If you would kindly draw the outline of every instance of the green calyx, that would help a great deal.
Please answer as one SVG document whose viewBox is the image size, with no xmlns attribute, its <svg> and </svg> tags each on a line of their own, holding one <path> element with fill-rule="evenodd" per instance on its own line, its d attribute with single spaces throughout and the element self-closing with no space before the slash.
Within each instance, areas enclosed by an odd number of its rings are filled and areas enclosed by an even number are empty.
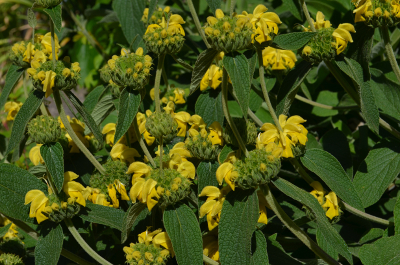
<svg viewBox="0 0 400 265">
<path fill-rule="evenodd" d="M 333 28 L 323 28 L 318 30 L 317 29 L 317 34 L 308 42 L 304 48 L 299 50 L 303 59 L 313 64 L 318 64 L 322 61 L 326 60 L 330 61 L 334 59 L 336 55 L 336 48 L 335 40 L 332 34 L 335 29 Z"/>
<path fill-rule="evenodd" d="M 58 5 L 63 1 L 61 0 L 36 0 L 35 3 L 36 4 L 37 4 L 44 8 L 50 8 L 54 7 Z"/>
<path fill-rule="evenodd" d="M 163 136 L 163 143 L 169 143 L 171 142 L 173 138 L 175 138 L 178 132 L 178 125 L 175 120 L 171 117 L 171 115 L 165 112 L 156 112 L 146 119 L 146 128 L 149 133 L 157 139 L 159 139 Z"/>
<path fill-rule="evenodd" d="M 61 203 L 59 199 L 55 194 L 50 194 L 48 197 L 49 200 L 48 205 L 43 212 L 43 214 L 49 218 L 49 220 L 55 223 L 59 223 L 61 222 L 66 218 L 71 218 L 78 214 L 80 210 L 80 205 L 75 202 L 75 199 L 71 198 L 66 198 L 68 197 L 64 194 L 62 197 L 68 202 L 61 201 Z"/>
<path fill-rule="evenodd" d="M 274 157 L 271 153 L 266 152 L 265 150 L 256 149 L 251 151 L 250 151 L 248 156 L 242 160 L 238 160 L 233 164 L 234 168 L 234 172 L 231 173 L 236 175 L 235 184 L 242 189 L 256 188 L 260 185 L 270 182 L 272 178 L 276 177 L 279 172 L 281 166 L 281 162 L 279 158 Z"/>
<path fill-rule="evenodd" d="M 158 168 L 152 171 L 150 176 L 146 178 L 146 180 L 150 178 L 157 182 L 156 189 L 157 192 L 160 197 L 158 201 L 158 205 L 162 208 L 164 208 L 170 205 L 173 205 L 187 197 L 191 191 L 190 186 L 192 183 L 190 180 L 184 177 L 177 171 L 173 169 L 165 169 L 161 172 Z"/>
<path fill-rule="evenodd" d="M 0 265 L 24 265 L 24 263 L 22 259 L 18 256 L 10 253 L 4 253 L 0 255 Z M 20 242 L 19 244 L 21 244 Z"/>
<path fill-rule="evenodd" d="M 28 133 L 33 140 L 35 142 L 39 144 L 45 144 L 55 142 L 61 137 L 62 131 L 59 124 L 58 120 L 50 116 L 40 115 L 33 119 L 28 123 Z"/>
<path fill-rule="evenodd" d="M 131 181 L 131 176 L 125 173 L 128 169 L 125 163 L 118 160 L 114 161 L 109 159 L 103 166 L 105 170 L 105 174 L 103 175 L 98 172 L 92 175 L 90 179 L 90 187 L 99 189 L 102 193 L 108 196 L 108 190 L 107 188 L 109 184 L 114 184 L 115 180 L 119 180 L 129 191 L 131 184 L 130 179 Z"/>
<path fill-rule="evenodd" d="M 137 243 L 138 244 L 130 244 L 130 250 L 131 254 L 126 255 L 127 263 L 131 265 L 140 265 L 144 264 L 155 265 L 162 265 L 166 264 L 167 260 L 170 256 L 169 252 L 154 244 Z"/>
<path fill-rule="evenodd" d="M 223 18 L 219 18 L 217 22 L 212 25 L 208 24 L 204 29 L 207 40 L 211 45 L 215 49 L 220 52 L 222 51 L 228 53 L 239 50 L 248 49 L 251 45 L 252 40 L 252 36 L 254 32 L 252 24 L 245 19 L 236 17 L 224 16 Z"/>
<path fill-rule="evenodd" d="M 145 42 L 147 49 L 157 55 L 166 54 L 175 54 L 179 52 L 183 46 L 185 40 L 184 36 L 179 33 L 173 33 L 172 31 L 168 32 L 167 29 L 159 27 L 161 28 L 154 28 L 149 31 L 144 35 L 143 39 Z"/>
<path fill-rule="evenodd" d="M 258 132 L 257 129 L 256 125 L 252 122 L 251 121 L 240 118 L 233 118 L 233 121 L 241 135 L 243 140 L 246 145 L 254 145 L 256 141 Z M 229 125 L 226 125 L 224 132 L 223 137 L 226 143 L 231 144 L 237 147 L 239 147 L 239 145 L 235 136 L 232 130 Z"/>
<path fill-rule="evenodd" d="M 186 139 L 185 144 L 186 148 L 191 152 L 192 156 L 202 160 L 215 160 L 217 159 L 219 154 L 222 149 L 222 146 L 217 144 L 213 145 L 211 141 L 208 136 L 209 136 L 209 133 L 205 134 L 206 133 L 199 133 L 198 135 L 189 137 Z"/>
</svg>

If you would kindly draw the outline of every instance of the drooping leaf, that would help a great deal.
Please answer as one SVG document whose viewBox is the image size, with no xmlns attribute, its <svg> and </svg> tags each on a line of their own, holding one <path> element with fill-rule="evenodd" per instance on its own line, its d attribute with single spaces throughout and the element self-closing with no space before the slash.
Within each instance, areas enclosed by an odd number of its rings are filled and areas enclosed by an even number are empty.
<svg viewBox="0 0 400 265">
<path fill-rule="evenodd" d="M 339 255 L 338 251 L 336 251 L 335 247 L 328 242 L 319 228 L 316 232 L 316 237 L 317 243 L 324 251 L 336 260 L 338 260 L 339 256 L 337 255 Z"/>
<path fill-rule="evenodd" d="M 83 103 L 84 106 L 89 113 L 93 113 L 92 112 L 96 105 L 99 101 L 105 90 L 105 86 L 101 85 L 93 89 L 86 97 Z"/>
<path fill-rule="evenodd" d="M 60 143 L 57 142 L 45 144 L 40 147 L 40 153 L 52 178 L 58 193 L 60 193 L 62 189 L 64 180 L 64 166 L 63 149 Z"/>
<path fill-rule="evenodd" d="M 32 9 L 33 8 L 29 8 L 27 14 L 28 20 L 28 24 L 29 24 L 31 28 L 35 29 L 37 25 L 37 21 L 36 16 Z"/>
<path fill-rule="evenodd" d="M 224 163 L 224 162 L 230 153 L 234 152 L 234 151 L 230 145 L 225 145 L 218 156 L 218 161 L 220 164 Z"/>
<path fill-rule="evenodd" d="M 207 0 L 207 2 L 210 8 L 213 15 L 214 15 L 216 10 L 220 8 L 221 2 L 221 0 Z"/>
<path fill-rule="evenodd" d="M 267 243 L 263 233 L 259 230 L 257 230 L 253 233 L 252 242 L 252 255 L 250 265 L 269 265 L 269 262 L 267 250 Z"/>
<path fill-rule="evenodd" d="M 304 46 L 304 45 L 314 37 L 316 33 L 314 32 L 293 32 L 295 33 L 291 33 L 283 34 L 279 35 L 274 38 L 274 43 L 278 45 L 280 48 L 288 50 L 297 50 Z"/>
<path fill-rule="evenodd" d="M 222 103 L 222 95 L 221 91 L 207 90 L 202 93 L 198 98 L 195 105 L 195 112 L 202 117 L 205 123 L 209 126 L 215 121 L 219 122 L 223 127 L 224 117 Z"/>
<path fill-rule="evenodd" d="M 373 243 L 362 246 L 359 253 L 362 264 L 367 265 L 391 265 L 400 264 L 400 254 L 399 250 L 400 240 L 400 235 L 396 235 L 391 237 L 385 237 L 376 241 Z"/>
<path fill-rule="evenodd" d="M 224 66 L 230 77 L 232 82 L 233 90 L 235 97 L 238 102 L 243 113 L 247 113 L 249 105 L 250 89 L 251 85 L 249 64 L 246 57 L 242 54 L 237 54 L 235 55 L 225 55 L 223 59 Z"/>
<path fill-rule="evenodd" d="M 302 19 L 301 10 L 300 12 L 299 2 L 295 0 L 283 0 L 283 5 L 292 13 L 294 17 L 301 21 Z"/>
<path fill-rule="evenodd" d="M 336 92 L 332 92 L 327 90 L 323 90 L 321 91 L 320 91 L 316 100 L 316 102 L 330 106 L 337 106 L 339 103 L 338 93 Z M 326 109 L 315 106 L 314 106 L 311 113 L 317 116 L 322 117 L 336 116 L 339 112 L 338 110 Z"/>
<path fill-rule="evenodd" d="M 111 112 L 115 110 L 115 107 L 113 103 L 113 99 L 111 95 L 105 95 L 96 105 L 93 111 L 92 112 L 92 116 L 97 125 L 100 125 L 104 120 Z M 86 129 L 85 132 L 86 134 Z"/>
<path fill-rule="evenodd" d="M 61 4 L 51 8 L 45 8 L 43 11 L 47 13 L 50 17 L 54 24 L 55 28 L 59 32 L 61 32 L 62 24 L 62 8 Z"/>
<path fill-rule="evenodd" d="M 11 65 L 7 73 L 5 81 L 5 84 L 1 92 L 0 97 L 0 110 L 3 108 L 7 100 L 10 93 L 14 87 L 16 83 L 20 78 L 24 71 L 24 69 L 19 67 L 15 65 Z"/>
<path fill-rule="evenodd" d="M 164 212 L 163 219 L 166 231 L 171 240 L 173 248 L 175 252 L 177 261 L 179 265 L 203 265 L 203 257 L 202 238 L 201 233 L 197 219 L 192 210 L 184 204 L 169 206 Z"/>
<path fill-rule="evenodd" d="M 218 231 L 220 259 L 221 264 L 239 265 L 244 264 L 250 264 L 251 256 L 251 238 L 255 229 L 259 215 L 259 210 L 257 193 L 254 189 L 246 190 L 242 190 L 238 189 L 229 193 L 224 201 Z"/>
<path fill-rule="evenodd" d="M 133 225 L 140 214 L 146 207 L 146 205 L 141 203 L 136 203 L 131 205 L 125 214 L 123 220 L 122 224 L 122 228 L 121 243 L 124 243 L 127 239 L 131 230 Z"/>
<path fill-rule="evenodd" d="M 349 177 L 341 166 L 337 159 L 329 153 L 323 150 L 319 149 L 308 149 L 304 155 L 301 159 L 302 163 L 310 170 L 316 174 L 327 184 L 330 189 L 336 193 L 338 197 L 345 201 L 352 206 L 364 212 L 363 204 L 360 198 L 357 194 L 356 189 L 351 181 Z"/>
<path fill-rule="evenodd" d="M 114 141 L 116 142 L 127 132 L 133 121 L 138 111 L 141 101 L 141 97 L 140 93 L 136 91 L 132 91 L 126 88 L 121 92 L 119 102 L 119 106 L 118 119 Z"/>
<path fill-rule="evenodd" d="M 194 69 L 192 73 L 190 88 L 190 95 L 196 91 L 200 84 L 202 79 L 211 65 L 215 57 L 218 53 L 219 52 L 215 50 L 210 48 L 202 52 L 198 57 L 195 64 Z"/>
<path fill-rule="evenodd" d="M 276 239 L 277 238 L 277 234 L 273 234 L 267 238 L 267 243 L 268 255 L 269 261 L 271 265 L 278 265 L 282 264 L 289 265 L 300 265 L 304 264 L 304 263 L 295 259 L 288 254 L 281 245 Z"/>
<path fill-rule="evenodd" d="M 396 141 L 388 139 L 389 140 L 384 140 L 374 146 L 374 149 L 370 151 L 367 157 L 360 165 L 353 181 L 354 186 L 365 208 L 375 204 L 383 194 L 389 185 L 397 176 L 400 172 L 400 144 Z"/>
<path fill-rule="evenodd" d="M 51 230 L 48 234 L 38 239 L 34 254 L 35 254 L 35 264 L 42 265 L 57 265 L 62 249 L 64 237 L 63 230 L 60 224 Z"/>
<path fill-rule="evenodd" d="M 86 221 L 104 225 L 117 229 L 121 231 L 123 230 L 123 221 L 125 213 L 124 211 L 111 207 L 107 207 L 100 205 L 94 204 L 87 201 L 84 209 L 85 211 L 81 210 L 79 217 Z"/>
</svg>

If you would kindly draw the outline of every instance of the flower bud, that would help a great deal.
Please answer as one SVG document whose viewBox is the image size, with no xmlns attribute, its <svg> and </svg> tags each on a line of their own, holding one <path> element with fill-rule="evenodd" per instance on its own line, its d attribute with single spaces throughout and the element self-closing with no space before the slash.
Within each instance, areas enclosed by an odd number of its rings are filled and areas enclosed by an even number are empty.
<svg viewBox="0 0 400 265">
<path fill-rule="evenodd" d="M 33 140 L 35 142 L 39 144 L 45 144 L 57 141 L 61 136 L 62 132 L 58 120 L 50 116 L 40 115 L 33 119 L 28 123 L 28 133 Z"/>
<path fill-rule="evenodd" d="M 176 137 L 178 132 L 178 126 L 176 122 L 171 116 L 172 115 L 165 113 L 167 112 L 156 112 L 146 119 L 146 128 L 149 133 L 157 139 L 160 139 L 160 137 L 163 137 L 163 142 L 164 144 L 169 143 L 173 140 L 172 139 Z"/>
</svg>

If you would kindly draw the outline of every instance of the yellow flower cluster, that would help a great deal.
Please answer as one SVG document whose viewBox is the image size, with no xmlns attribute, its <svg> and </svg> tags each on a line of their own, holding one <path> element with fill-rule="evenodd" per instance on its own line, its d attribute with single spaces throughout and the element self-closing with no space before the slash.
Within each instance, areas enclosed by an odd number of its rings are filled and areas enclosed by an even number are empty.
<svg viewBox="0 0 400 265">
<path fill-rule="evenodd" d="M 141 20 L 145 25 L 147 28 L 148 24 L 160 24 L 162 21 L 163 13 L 167 13 L 167 15 L 170 11 L 170 7 L 168 6 L 166 6 L 163 10 L 160 6 L 156 11 L 155 10 L 150 18 L 149 17 L 149 8 L 145 8 Z"/>
<path fill-rule="evenodd" d="M 374 27 L 387 26 L 393 26 L 397 24 L 400 20 L 400 1 L 398 0 L 351 0 L 355 8 L 352 13 L 355 13 L 355 23 L 359 22 L 363 22 Z"/>
<path fill-rule="evenodd" d="M 186 98 L 185 100 L 186 95 L 185 90 L 179 88 L 175 88 L 175 86 L 173 85 L 171 85 L 172 90 L 168 90 L 161 96 L 160 94 L 161 100 L 161 102 L 164 104 L 168 104 L 170 101 L 177 105 L 178 104 L 185 104 L 186 102 Z M 153 87 L 150 91 L 150 96 L 153 101 L 155 100 L 155 92 Z"/>
<path fill-rule="evenodd" d="M 24 103 L 17 102 L 13 102 L 9 101 L 11 102 L 6 102 L 5 106 L 4 107 L 6 112 L 8 112 L 7 118 L 7 121 L 11 121 L 15 119 L 16 116 L 23 104 Z"/>
<path fill-rule="evenodd" d="M 317 181 L 315 181 L 310 184 L 314 189 L 314 190 L 310 192 L 318 201 L 326 213 L 327 217 L 332 220 L 334 218 L 338 216 L 340 216 L 341 212 L 338 203 L 339 203 L 339 199 L 333 191 L 330 192 L 326 195 L 327 192 L 323 189 L 322 185 Z"/>
<path fill-rule="evenodd" d="M 268 70 L 277 71 L 284 70 L 284 71 L 292 69 L 294 67 L 297 60 L 296 56 L 293 51 L 288 50 L 284 50 L 276 49 L 272 47 L 268 47 L 264 49 L 263 49 L 262 53 L 263 59 L 263 65 L 267 68 L 267 72 Z"/>
</svg>

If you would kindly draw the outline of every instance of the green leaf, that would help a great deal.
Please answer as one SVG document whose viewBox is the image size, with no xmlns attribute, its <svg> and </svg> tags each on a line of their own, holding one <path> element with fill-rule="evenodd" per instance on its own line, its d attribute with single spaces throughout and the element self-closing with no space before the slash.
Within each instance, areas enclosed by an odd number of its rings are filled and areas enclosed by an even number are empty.
<svg viewBox="0 0 400 265">
<path fill-rule="evenodd" d="M 64 237 L 63 230 L 60 224 L 57 227 L 52 229 L 48 234 L 38 239 L 34 254 L 35 256 L 35 264 L 42 265 L 57 265 L 62 249 Z"/>
<path fill-rule="evenodd" d="M 316 102 L 330 106 L 336 106 L 339 104 L 338 93 L 339 92 L 333 92 L 325 90 L 322 90 L 318 95 Z M 317 116 L 322 117 L 336 116 L 339 112 L 338 110 L 334 110 L 326 109 L 315 106 L 314 106 L 311 113 Z"/>
<path fill-rule="evenodd" d="M 252 82 L 254 74 L 258 60 L 258 56 L 256 51 L 251 50 L 248 52 L 244 53 L 248 61 L 249 69 L 249 74 L 250 82 Z"/>
<path fill-rule="evenodd" d="M 250 264 L 251 256 L 251 238 L 255 229 L 259 215 L 259 210 L 257 193 L 254 189 L 244 190 L 239 189 L 229 192 L 223 204 L 218 232 L 220 258 L 221 264 L 237 265 Z"/>
<path fill-rule="evenodd" d="M 368 155 L 360 165 L 353 181 L 354 186 L 365 208 L 370 206 L 376 203 L 384 193 L 388 186 L 397 176 L 400 172 L 400 144 L 396 141 L 388 139 L 389 140 L 384 140 L 374 146 L 374 149 L 370 151 Z"/>
<path fill-rule="evenodd" d="M 363 85 L 360 90 L 361 108 L 361 109 L 363 116 L 367 123 L 367 126 L 374 132 L 378 134 L 379 134 L 379 111 L 377 105 L 376 107 L 375 99 L 374 95 L 372 91 L 370 81 L 366 81 Z"/>
<path fill-rule="evenodd" d="M 219 122 L 223 127 L 224 117 L 222 103 L 222 94 L 220 90 L 216 91 L 210 89 L 203 92 L 198 98 L 195 105 L 195 113 L 201 116 L 206 124 L 209 126 L 215 121 Z"/>
<path fill-rule="evenodd" d="M 96 105 L 99 101 L 106 89 L 103 85 L 100 85 L 93 89 L 86 97 L 83 103 L 84 106 L 89 113 L 93 113 L 92 112 Z"/>
<path fill-rule="evenodd" d="M 84 122 L 88 127 L 95 137 L 101 147 L 103 144 L 103 136 L 98 125 L 96 123 L 91 114 L 86 109 L 80 100 L 70 91 L 65 91 L 65 93 L 68 97 L 71 102 L 82 117 L 84 121 Z"/>
<path fill-rule="evenodd" d="M 20 78 L 24 71 L 24 69 L 19 67 L 15 65 L 11 65 L 7 73 L 5 81 L 5 84 L 2 91 L 0 95 L 0 110 L 3 108 L 7 100 L 10 93 L 13 89 L 16 83 Z"/>
<path fill-rule="evenodd" d="M 263 233 L 259 230 L 257 230 L 253 233 L 252 242 L 252 256 L 251 258 L 250 265 L 269 265 L 269 262 L 267 250 L 267 243 Z"/>
<path fill-rule="evenodd" d="M 123 221 L 125 213 L 124 211 L 110 207 L 94 204 L 87 201 L 86 204 L 85 211 L 81 210 L 79 217 L 86 221 L 104 225 L 117 229 L 121 231 L 123 230 Z"/>
<path fill-rule="evenodd" d="M 133 225 L 140 214 L 146 207 L 146 204 L 145 204 L 138 202 L 139 203 L 132 204 L 129 208 L 125 214 L 123 219 L 122 226 L 121 243 L 124 243 L 127 239 L 131 230 Z"/>
<path fill-rule="evenodd" d="M 38 179 L 27 171 L 20 168 L 14 165 L 10 164 L 0 164 L 0 200 L 3 202 L 9 202 L 7 203 L 0 203 L 0 212 L 12 218 L 18 219 L 26 222 L 33 223 L 34 219 L 29 217 L 29 211 L 30 205 L 25 205 L 25 196 L 27 192 L 31 190 L 36 189 L 40 190 L 47 194 L 47 186 L 42 181 Z"/>
<path fill-rule="evenodd" d="M 33 175 L 39 178 L 42 178 L 45 173 L 46 175 L 47 171 L 46 166 L 42 165 L 43 164 L 38 164 L 38 165 L 31 167 L 30 167 L 28 171 Z"/>
<path fill-rule="evenodd" d="M 8 145 L 7 150 L 4 156 L 5 158 L 15 148 L 19 145 L 24 136 L 26 127 L 30 119 L 33 117 L 43 100 L 45 93 L 37 90 L 33 90 L 29 95 L 25 102 L 17 114 L 14 121 L 10 139 Z"/>
<path fill-rule="evenodd" d="M 196 61 L 192 74 L 190 87 L 190 91 L 189 95 L 190 95 L 196 91 L 200 84 L 202 79 L 211 65 L 215 57 L 219 52 L 211 48 L 209 48 L 201 53 Z"/>
<path fill-rule="evenodd" d="M 128 43 L 131 44 L 134 39 L 137 35 L 139 36 L 134 43 L 134 49 L 136 50 L 142 40 L 143 34 L 144 36 L 145 30 L 144 26 L 141 20 L 142 15 L 145 8 L 145 2 L 142 0 L 133 1 L 131 0 L 115 0 L 112 5 L 114 10 L 117 14 L 120 23 L 125 37 Z"/>
<path fill-rule="evenodd" d="M 141 101 L 141 94 L 137 91 L 131 91 L 126 87 L 121 93 L 119 103 L 120 108 L 118 114 L 118 119 L 114 141 L 116 142 L 127 132 L 133 121 L 138 111 Z"/>
<path fill-rule="evenodd" d="M 5 226 L 0 228 L 0 238 L 4 238 L 2 237 L 5 236 L 12 224 L 13 223 L 9 223 L 9 224 Z"/>
<path fill-rule="evenodd" d="M 310 71 L 312 67 L 312 65 L 306 61 L 302 61 L 291 70 L 284 80 L 280 88 L 278 95 L 278 103 L 276 109 L 276 115 L 284 114 L 286 115 L 289 111 L 290 107 L 301 84 Z"/>
<path fill-rule="evenodd" d="M 60 143 L 57 142 L 53 143 L 45 144 L 40 147 L 40 153 L 52 178 L 58 193 L 60 193 L 62 189 L 64 181 L 64 166 L 63 149 Z"/>
<path fill-rule="evenodd" d="M 305 45 L 314 37 L 316 33 L 314 32 L 293 32 L 295 33 L 291 33 L 283 34 L 279 35 L 274 38 L 274 43 L 278 45 L 280 48 L 288 50 L 297 50 L 304 46 Z"/>
<path fill-rule="evenodd" d="M 36 16 L 32 9 L 33 8 L 28 8 L 27 16 L 28 18 L 28 24 L 34 29 L 35 29 L 37 25 L 37 21 Z"/>
<path fill-rule="evenodd" d="M 349 177 L 343 169 L 337 159 L 329 153 L 323 150 L 319 149 L 308 149 L 304 155 L 301 159 L 302 163 L 310 170 L 316 174 L 327 184 L 329 188 L 337 194 L 341 199 L 345 201 L 352 206 L 364 212 L 363 204 L 360 198 L 357 194 L 356 189 L 351 181 Z"/>
<path fill-rule="evenodd" d="M 238 54 L 234 55 L 225 55 L 223 59 L 223 64 L 231 79 L 233 88 L 233 92 L 238 102 L 243 113 L 247 113 L 249 106 L 250 89 L 251 85 L 249 64 L 246 57 L 242 54 Z"/>
<path fill-rule="evenodd" d="M 61 4 L 51 8 L 47 8 L 43 10 L 43 11 L 49 15 L 54 24 L 55 28 L 59 32 L 61 32 L 62 24 L 62 8 Z"/>
<path fill-rule="evenodd" d="M 220 8 L 221 4 L 221 0 L 207 0 L 207 2 L 210 8 L 213 15 L 215 15 L 215 11 Z"/>
<path fill-rule="evenodd" d="M 395 235 L 395 236 L 383 238 L 376 241 L 372 244 L 367 244 L 361 247 L 359 254 L 363 265 L 393 265 L 400 264 L 400 254 L 399 250 L 400 240 L 400 235 Z"/>
<path fill-rule="evenodd" d="M 196 194 L 200 194 L 204 187 L 209 186 L 214 186 L 219 187 L 218 182 L 216 178 L 216 172 L 220 164 L 216 161 L 209 162 L 201 161 L 197 168 L 198 184 L 198 193 Z M 200 208 L 204 203 L 208 197 L 204 196 L 206 197 L 200 197 L 198 201 L 198 209 L 200 213 Z M 205 216 L 199 220 L 200 224 L 201 225 L 206 222 L 206 216 Z"/>
<path fill-rule="evenodd" d="M 105 95 L 96 105 L 93 111 L 92 112 L 92 116 L 94 120 L 97 125 L 100 125 L 104 120 L 111 112 L 115 110 L 115 107 L 113 103 L 113 99 L 111 95 Z"/>
<path fill-rule="evenodd" d="M 400 194 L 397 198 L 397 200 L 394 209 L 394 217 L 395 233 L 396 235 L 400 235 Z"/>
<path fill-rule="evenodd" d="M 220 164 L 224 163 L 224 162 L 230 153 L 234 152 L 234 151 L 230 145 L 224 145 L 224 146 L 219 155 L 218 156 L 218 161 Z"/>
<path fill-rule="evenodd" d="M 176 207 L 171 206 L 164 211 L 163 220 L 166 231 L 171 240 L 173 248 L 175 252 L 177 261 L 179 265 L 203 265 L 203 257 L 202 236 L 197 219 L 192 210 L 184 204 L 181 204 Z"/>
<path fill-rule="evenodd" d="M 317 229 L 316 236 L 317 244 L 328 254 L 336 260 L 338 260 L 339 256 L 338 256 L 339 254 L 335 247 L 330 244 L 329 243 L 326 239 L 321 231 L 321 229 Z"/>
<path fill-rule="evenodd" d="M 302 16 L 300 11 L 299 2 L 295 0 L 283 0 L 283 6 L 284 6 L 292 13 L 294 17 L 301 21 L 302 21 Z"/>
<path fill-rule="evenodd" d="M 315 220 L 317 224 L 317 229 L 319 229 L 328 244 L 332 245 L 336 250 L 339 254 L 346 258 L 349 263 L 353 264 L 352 260 L 352 256 L 344 240 L 339 234 L 332 226 L 329 222 L 322 207 L 313 195 L 301 189 L 287 181 L 281 178 L 276 179 L 278 180 L 273 181 L 274 185 L 281 191 L 288 196 L 304 205 L 312 212 L 315 217 Z"/>
</svg>

